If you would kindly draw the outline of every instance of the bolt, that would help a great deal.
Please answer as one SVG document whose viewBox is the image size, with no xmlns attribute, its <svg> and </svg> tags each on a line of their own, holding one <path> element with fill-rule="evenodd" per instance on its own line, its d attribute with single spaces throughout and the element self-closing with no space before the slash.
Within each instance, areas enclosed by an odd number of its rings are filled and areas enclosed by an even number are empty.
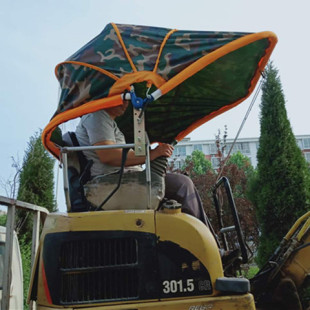
<svg viewBox="0 0 310 310">
<path fill-rule="evenodd" d="M 142 219 L 137 219 L 136 222 L 136 226 L 141 227 L 143 226 L 143 223 Z"/>
</svg>

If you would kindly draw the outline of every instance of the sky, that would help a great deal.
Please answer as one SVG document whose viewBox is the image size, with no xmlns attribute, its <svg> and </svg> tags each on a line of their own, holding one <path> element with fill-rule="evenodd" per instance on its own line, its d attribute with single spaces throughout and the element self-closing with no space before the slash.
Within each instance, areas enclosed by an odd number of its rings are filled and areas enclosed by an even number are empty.
<svg viewBox="0 0 310 310">
<path fill-rule="evenodd" d="M 99 0 L 13 0 L 1 0 L 0 11 L 0 36 L 1 40 L 0 59 L 0 143 L 0 195 L 7 195 L 3 184 L 14 177 L 15 171 L 12 165 L 12 157 L 21 164 L 30 137 L 46 126 L 56 109 L 59 89 L 54 73 L 55 66 L 67 58 L 102 31 L 106 24 L 110 22 L 127 24 L 146 25 L 186 30 L 229 31 L 251 32 L 272 31 L 278 36 L 278 43 L 270 59 L 278 69 L 284 92 L 288 117 L 295 135 L 310 134 L 309 121 L 310 110 L 308 93 L 309 83 L 310 62 L 308 57 L 310 48 L 309 37 L 310 21 L 309 17 L 310 7 L 310 0 L 262 0 L 258 1 L 242 0 L 198 0 L 184 1 L 158 0 L 154 1 L 142 0 L 115 0 L 111 1 Z M 235 138 L 252 98 L 250 98 L 234 109 L 205 124 L 188 136 L 193 140 L 214 139 L 219 129 L 223 132 L 225 124 L 228 129 L 228 138 Z M 260 137 L 259 117 L 259 96 L 241 132 L 239 137 Z M 64 195 L 59 192 L 58 197 Z"/>
</svg>

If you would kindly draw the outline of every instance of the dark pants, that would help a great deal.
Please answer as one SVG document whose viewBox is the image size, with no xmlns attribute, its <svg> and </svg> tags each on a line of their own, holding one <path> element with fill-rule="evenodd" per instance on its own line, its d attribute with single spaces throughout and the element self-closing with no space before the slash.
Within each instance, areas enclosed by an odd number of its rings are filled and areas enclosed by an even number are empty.
<svg viewBox="0 0 310 310">
<path fill-rule="evenodd" d="M 175 200 L 182 204 L 182 212 L 186 213 L 200 219 L 203 223 L 207 224 L 207 219 L 203 207 L 201 199 L 195 186 L 190 178 L 182 174 L 172 173 L 167 173 L 165 179 L 166 184 L 165 195 L 166 198 Z"/>
</svg>

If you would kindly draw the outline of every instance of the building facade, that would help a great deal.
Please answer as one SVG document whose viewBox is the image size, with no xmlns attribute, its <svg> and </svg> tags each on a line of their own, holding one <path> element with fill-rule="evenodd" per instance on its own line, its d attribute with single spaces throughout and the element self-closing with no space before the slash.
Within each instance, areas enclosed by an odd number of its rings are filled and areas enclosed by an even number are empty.
<svg viewBox="0 0 310 310">
<path fill-rule="evenodd" d="M 176 169 L 180 168 L 184 165 L 186 157 L 192 154 L 193 151 L 198 150 L 202 151 L 207 159 L 211 161 L 214 169 L 218 168 L 218 153 L 215 139 L 213 140 L 201 140 L 193 141 L 189 138 L 185 138 L 175 146 L 174 152 L 172 156 L 169 160 L 169 162 L 173 161 Z M 259 138 L 239 138 L 235 143 L 231 152 L 231 154 L 235 153 L 239 151 L 250 159 L 252 165 L 255 167 L 257 166 L 257 151 L 259 147 Z M 310 135 L 299 135 L 295 136 L 298 145 L 302 151 L 308 163 L 310 163 Z M 224 154 L 226 157 L 233 143 L 234 139 L 226 139 L 226 147 L 224 151 Z"/>
</svg>

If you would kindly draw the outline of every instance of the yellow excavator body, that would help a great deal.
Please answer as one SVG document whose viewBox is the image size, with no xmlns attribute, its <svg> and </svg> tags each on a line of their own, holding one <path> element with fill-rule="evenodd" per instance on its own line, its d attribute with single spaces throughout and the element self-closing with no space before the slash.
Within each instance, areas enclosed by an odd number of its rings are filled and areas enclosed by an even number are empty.
<svg viewBox="0 0 310 310">
<path fill-rule="evenodd" d="M 224 277 L 222 263 L 217 244 L 210 230 L 199 220 L 178 210 L 123 210 L 121 211 L 106 211 L 58 214 L 51 214 L 47 217 L 41 236 L 40 245 L 31 283 L 31 299 L 36 300 L 38 309 L 103 309 L 179 309 L 195 310 L 218 309 L 255 309 L 254 298 L 248 291 L 246 283 L 234 278 L 232 283 Z"/>
</svg>

